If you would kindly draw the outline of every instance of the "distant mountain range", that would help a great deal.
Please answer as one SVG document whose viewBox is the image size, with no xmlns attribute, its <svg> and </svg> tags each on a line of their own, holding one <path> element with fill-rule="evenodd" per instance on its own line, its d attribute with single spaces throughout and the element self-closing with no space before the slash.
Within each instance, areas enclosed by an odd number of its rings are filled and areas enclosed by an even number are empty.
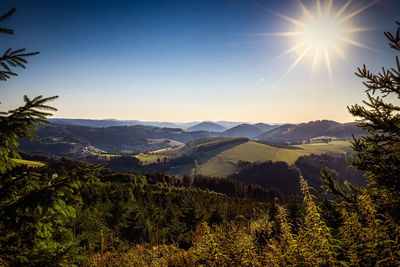
<svg viewBox="0 0 400 267">
<path fill-rule="evenodd" d="M 365 132 L 357 126 L 357 122 L 345 123 L 339 123 L 334 121 L 326 120 L 319 120 L 317 121 L 313 121 L 306 123 L 296 124 L 285 124 L 264 133 L 256 137 L 256 139 L 264 141 L 273 142 L 288 142 L 292 141 L 296 142 L 322 136 L 341 138 L 348 139 L 352 137 L 352 135 L 358 136 L 364 134 Z"/>
<path fill-rule="evenodd" d="M 55 118 L 48 119 L 51 123 L 63 125 L 72 125 L 94 127 L 101 128 L 105 127 L 118 126 L 128 126 L 141 125 L 157 127 L 164 128 L 162 127 L 171 128 L 180 128 L 188 131 L 193 126 L 204 124 L 206 128 L 208 124 L 218 125 L 215 127 L 223 127 L 219 130 L 216 130 L 216 132 L 221 132 L 236 126 L 245 123 L 243 122 L 221 121 L 214 122 L 210 121 L 198 122 L 199 121 L 190 122 L 164 122 L 150 121 L 128 120 L 104 119 L 95 120 L 97 119 L 77 119 Z M 256 125 L 264 125 L 264 123 L 259 123 Z M 201 130 L 211 131 L 212 130 L 202 129 Z M 262 130 L 265 131 L 261 126 Z"/>
<path fill-rule="evenodd" d="M 150 126 L 134 125 L 136 126 L 116 126 L 101 128 L 72 125 L 62 125 L 52 124 L 42 128 L 38 128 L 36 133 L 41 139 L 32 141 L 25 139 L 21 139 L 19 148 L 23 151 L 41 153 L 46 153 L 67 156 L 78 155 L 87 150 L 87 147 L 92 146 L 110 153 L 136 153 L 148 150 L 153 150 L 171 147 L 178 144 L 200 139 L 218 137 L 219 133 L 214 133 L 203 131 L 195 131 L 191 132 L 176 128 L 161 128 Z"/>
<path fill-rule="evenodd" d="M 100 128 L 106 127 L 119 126 L 126 126 L 143 125 L 164 128 L 162 127 L 171 128 L 184 128 L 191 127 L 199 122 L 182 123 L 160 122 L 149 121 L 129 120 L 104 119 L 100 120 L 90 119 L 74 119 L 54 118 L 48 119 L 51 123 L 63 125 L 71 125 L 84 126 Z"/>
<path fill-rule="evenodd" d="M 280 126 L 281 125 L 273 125 L 262 123 L 257 123 L 253 125 L 255 126 L 261 130 L 262 132 L 266 132 L 271 130 Z"/>
<path fill-rule="evenodd" d="M 241 124 L 239 125 L 234 127 L 223 132 L 222 135 L 224 137 L 246 137 L 251 139 L 263 133 L 263 131 L 259 128 L 256 126 L 248 124 Z"/>
<path fill-rule="evenodd" d="M 200 131 L 217 132 L 223 132 L 227 130 L 228 129 L 215 123 L 209 122 L 203 122 L 186 129 L 189 131 Z"/>
<path fill-rule="evenodd" d="M 94 149 L 116 154 L 125 153 L 135 153 L 172 147 L 195 140 L 219 137 L 244 137 L 270 143 L 299 142 L 322 136 L 349 139 L 354 135 L 358 136 L 364 133 L 355 123 L 342 123 L 326 120 L 298 124 L 270 125 L 262 123 L 254 124 L 240 124 L 228 129 L 216 123 L 208 122 L 197 123 L 190 126 L 187 130 L 177 127 L 170 128 L 164 127 L 157 127 L 155 122 L 151 125 L 138 125 L 120 126 L 121 123 L 128 123 L 128 121 L 102 120 L 60 119 L 50 119 L 54 123 L 39 129 L 35 132 L 41 139 L 32 141 L 25 139 L 20 140 L 20 150 L 29 152 L 54 154 L 64 156 L 73 156 L 92 153 Z M 76 124 L 84 124 L 92 126 L 82 126 Z M 171 125 L 167 123 L 159 123 L 165 125 Z M 129 121 L 130 124 L 136 121 Z"/>
</svg>

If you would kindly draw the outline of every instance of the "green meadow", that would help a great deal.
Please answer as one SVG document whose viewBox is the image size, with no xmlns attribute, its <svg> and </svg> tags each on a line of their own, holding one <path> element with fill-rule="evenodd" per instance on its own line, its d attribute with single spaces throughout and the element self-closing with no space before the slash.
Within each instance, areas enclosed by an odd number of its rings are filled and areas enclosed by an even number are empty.
<svg viewBox="0 0 400 267">
<path fill-rule="evenodd" d="M 45 164 L 40 162 L 27 160 L 21 159 L 12 159 L 15 163 L 20 164 L 28 165 L 31 166 L 35 166 L 40 167 L 45 165 Z"/>
<path fill-rule="evenodd" d="M 236 169 L 236 166 L 239 161 L 246 161 L 251 162 L 272 160 L 273 161 L 283 161 L 292 164 L 301 156 L 313 154 L 335 153 L 344 154 L 351 152 L 350 141 L 337 141 L 335 140 L 328 143 L 319 143 L 296 145 L 293 149 L 285 148 L 280 148 L 253 141 L 250 141 L 232 146 L 224 146 L 209 150 L 198 152 L 193 154 L 197 161 L 183 166 L 178 166 L 169 172 L 172 174 L 179 175 L 187 175 L 200 174 L 210 176 L 226 177 L 234 173 Z M 148 164 L 163 160 L 164 158 L 171 159 L 192 153 L 196 150 L 191 146 L 183 145 L 179 147 L 150 152 L 146 154 L 135 155 L 141 160 L 143 164 Z M 196 144 L 196 148 L 215 143 L 222 142 L 227 139 L 220 139 Z"/>
</svg>

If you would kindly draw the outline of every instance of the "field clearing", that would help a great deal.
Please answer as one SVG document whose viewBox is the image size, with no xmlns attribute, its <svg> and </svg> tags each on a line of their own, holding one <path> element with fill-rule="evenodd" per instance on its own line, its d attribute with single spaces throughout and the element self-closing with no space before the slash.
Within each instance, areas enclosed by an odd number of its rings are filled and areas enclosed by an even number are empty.
<svg viewBox="0 0 400 267">
<path fill-rule="evenodd" d="M 226 150 L 216 155 L 200 165 L 201 174 L 205 175 L 227 177 L 235 172 L 235 165 L 239 160 L 252 162 L 272 160 L 273 161 L 283 161 L 292 164 L 301 156 L 313 154 L 334 153 L 345 154 L 353 150 L 349 147 L 350 141 L 333 141 L 329 143 L 319 143 L 311 144 L 297 145 L 295 146 L 301 149 L 289 149 L 283 148 L 279 149 L 271 146 L 251 141 L 250 141 Z"/>
<path fill-rule="evenodd" d="M 191 151 L 192 150 L 185 145 L 182 145 L 177 147 L 164 149 L 159 150 L 150 152 L 149 154 L 155 154 L 161 156 L 174 157 L 178 157 L 183 155 Z"/>
<path fill-rule="evenodd" d="M 294 163 L 297 159 L 299 156 L 309 155 L 313 153 L 311 152 L 306 149 L 281 149 L 279 153 L 275 159 L 273 160 L 276 161 L 283 161 L 288 163 L 289 165 Z M 314 154 L 318 154 L 319 153 L 314 153 Z"/>
<path fill-rule="evenodd" d="M 133 157 L 135 157 L 141 161 L 144 165 L 154 163 L 158 161 L 158 160 L 163 161 L 165 157 L 166 158 L 169 159 L 173 157 L 164 155 L 156 154 L 140 154 Z"/>
<path fill-rule="evenodd" d="M 97 156 L 106 158 L 108 157 L 110 158 L 115 157 L 119 157 L 122 155 L 120 154 L 93 154 L 91 155 L 95 155 Z"/>
<path fill-rule="evenodd" d="M 217 156 L 215 156 L 209 160 L 205 163 L 199 166 L 199 171 L 201 175 L 204 175 L 218 177 L 225 177 L 229 175 L 234 173 L 236 169 L 236 164 L 231 161 L 225 159 Z"/>
<path fill-rule="evenodd" d="M 35 166 L 40 167 L 45 166 L 45 164 L 40 162 L 27 160 L 21 159 L 13 159 L 11 160 L 18 164 L 22 164 L 31 166 Z"/>
<path fill-rule="evenodd" d="M 300 145 L 296 145 L 296 147 L 302 148 L 308 152 L 315 153 L 315 154 L 330 153 L 343 153 L 343 154 L 353 151 L 350 147 L 350 141 L 332 141 L 328 143 L 317 143 Z"/>
<path fill-rule="evenodd" d="M 283 161 L 293 165 L 297 159 L 301 156 L 313 154 L 334 153 L 344 154 L 352 151 L 351 150 L 349 141 L 337 141 L 335 140 L 328 143 L 318 143 L 295 145 L 298 149 L 280 148 L 257 142 L 251 141 L 232 146 L 224 146 L 209 150 L 199 152 L 196 157 L 198 163 L 197 172 L 202 175 L 221 177 L 229 176 L 235 172 L 238 161 L 261 162 L 270 160 L 275 161 Z M 178 147 L 159 150 L 148 153 L 139 154 L 135 156 L 144 164 L 149 164 L 164 160 L 164 158 L 171 159 L 192 153 L 194 148 L 183 145 Z M 193 175 L 195 172 L 195 163 L 175 167 L 169 171 L 170 174 L 177 175 Z M 216 139 L 218 140 L 205 141 L 196 145 L 197 148 L 206 145 L 217 143 L 228 139 Z"/>
<path fill-rule="evenodd" d="M 223 151 L 219 153 L 202 164 L 200 166 L 200 170 L 202 175 L 219 176 L 223 177 L 230 175 L 234 173 L 236 164 L 241 160 L 250 162 L 261 161 L 273 160 L 278 150 L 278 148 L 263 144 L 251 141 L 241 144 L 229 149 Z"/>
</svg>

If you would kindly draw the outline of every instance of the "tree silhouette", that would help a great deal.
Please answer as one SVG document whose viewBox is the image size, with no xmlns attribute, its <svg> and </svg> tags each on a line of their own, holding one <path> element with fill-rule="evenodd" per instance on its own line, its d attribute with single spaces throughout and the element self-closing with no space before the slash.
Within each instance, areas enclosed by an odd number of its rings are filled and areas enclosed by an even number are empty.
<svg viewBox="0 0 400 267">
<path fill-rule="evenodd" d="M 34 132 L 36 125 L 41 126 L 45 123 L 47 123 L 46 118 L 52 115 L 50 111 L 56 111 L 57 109 L 46 104 L 49 102 L 59 97 L 58 96 L 48 97 L 38 96 L 32 99 L 25 95 L 23 99 L 25 103 L 25 105 L 13 110 L 11 110 L 4 112 L 0 112 L 0 174 L 1 174 L 10 169 L 15 165 L 11 158 L 19 156 L 15 149 L 18 145 L 17 139 L 22 137 L 33 138 L 37 138 Z M 5 81 L 12 76 L 18 76 L 12 69 L 15 68 L 25 68 L 25 64 L 27 63 L 26 57 L 27 57 L 39 54 L 39 52 L 31 52 L 25 53 L 26 49 L 22 49 L 15 50 L 8 48 L 0 58 L 0 64 L 2 68 L 0 71 L 0 81 Z M 0 23 L 12 16 L 17 9 L 13 8 L 4 15 L 0 17 Z M 14 31 L 11 29 L 0 27 L 0 33 L 13 35 Z"/>
<path fill-rule="evenodd" d="M 354 116 L 359 118 L 361 128 L 365 129 L 369 134 L 353 140 L 352 147 L 355 152 L 352 164 L 357 168 L 366 171 L 366 175 L 370 188 L 375 189 L 374 195 L 380 199 L 381 204 L 385 203 L 393 209 L 391 214 L 399 220 L 400 216 L 398 212 L 400 209 L 400 108 L 399 102 L 400 98 L 400 61 L 398 56 L 396 56 L 396 67 L 388 69 L 382 68 L 382 72 L 374 74 L 367 69 L 365 65 L 358 69 L 357 76 L 365 80 L 363 83 L 366 88 L 368 100 L 363 101 L 364 105 L 354 105 L 348 108 L 350 113 Z M 398 26 L 397 33 L 393 35 L 389 32 L 384 32 L 389 42 L 390 47 L 398 53 L 400 52 L 400 22 L 396 22 Z"/>
<path fill-rule="evenodd" d="M 80 179 L 84 179 L 88 173 L 86 169 L 74 169 L 64 176 L 59 176 L 55 173 L 37 173 L 25 168 L 15 168 L 13 157 L 19 156 L 15 150 L 18 145 L 18 137 L 37 138 L 34 132 L 37 126 L 42 126 L 47 123 L 46 119 L 56 109 L 46 103 L 57 98 L 57 96 L 49 97 L 38 96 L 31 99 L 25 95 L 23 99 L 25 104 L 18 108 L 4 112 L 0 112 L 0 265 L 15 266 L 52 266 L 71 259 L 75 243 L 73 242 L 72 231 L 69 225 L 75 216 L 75 210 L 70 204 L 71 195 L 78 186 Z M 25 53 L 25 49 L 12 50 L 10 47 L 0 58 L 0 80 L 5 81 L 11 77 L 18 75 L 11 69 L 24 68 L 27 62 L 26 57 L 37 55 L 38 52 Z M 16 9 L 12 9 L 0 18 L 0 22 L 10 18 Z M 0 33 L 13 34 L 13 30 L 5 28 L 0 28 Z"/>
</svg>

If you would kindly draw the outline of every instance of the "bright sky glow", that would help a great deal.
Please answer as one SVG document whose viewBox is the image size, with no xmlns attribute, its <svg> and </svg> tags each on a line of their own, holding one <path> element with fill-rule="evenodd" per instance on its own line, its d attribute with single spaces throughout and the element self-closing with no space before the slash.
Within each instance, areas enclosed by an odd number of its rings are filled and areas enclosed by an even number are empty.
<svg viewBox="0 0 400 267">
<path fill-rule="evenodd" d="M 14 7 L 18 10 L 10 19 L 0 23 L 2 27 L 15 29 L 15 36 L 0 35 L 0 54 L 10 48 L 25 48 L 29 51 L 40 51 L 40 55 L 30 58 L 26 69 L 17 70 L 19 76 L 0 83 L 0 112 L 20 106 L 24 94 L 33 97 L 39 95 L 60 97 L 53 103 L 58 110 L 54 117 L 100 119 L 109 118 L 151 121 L 184 121 L 223 120 L 272 123 L 295 123 L 321 119 L 329 119 L 343 122 L 354 120 L 345 107 L 362 101 L 366 97 L 361 80 L 354 75 L 356 68 L 365 64 L 374 72 L 380 71 L 381 66 L 391 67 L 395 64 L 393 51 L 389 48 L 383 32 L 397 29 L 395 21 L 399 20 L 400 0 L 278 0 L 140 0 L 120 1 L 98 0 L 1 0 L 0 14 Z"/>
<path fill-rule="evenodd" d="M 315 4 L 309 9 L 299 0 L 297 1 L 303 12 L 303 18 L 297 20 L 288 16 L 278 13 L 275 14 L 295 25 L 295 31 L 287 32 L 279 32 L 271 35 L 286 36 L 296 38 L 296 44 L 278 57 L 281 57 L 292 52 L 298 52 L 299 56 L 284 74 L 282 78 L 286 77 L 300 62 L 303 58 L 309 54 L 313 55 L 313 62 L 311 68 L 311 74 L 322 59 L 324 61 L 332 83 L 333 83 L 333 77 L 331 63 L 332 56 L 339 56 L 344 60 L 346 60 L 343 54 L 343 43 L 345 44 L 373 50 L 374 49 L 358 42 L 354 38 L 354 33 L 361 32 L 369 30 L 369 28 L 357 28 L 351 27 L 349 22 L 354 17 L 379 1 L 375 0 L 350 13 L 346 13 L 347 8 L 351 5 L 352 0 L 348 0 L 344 5 L 334 10 L 333 0 L 329 0 L 325 1 L 323 6 L 320 0 L 314 0 Z"/>
</svg>

